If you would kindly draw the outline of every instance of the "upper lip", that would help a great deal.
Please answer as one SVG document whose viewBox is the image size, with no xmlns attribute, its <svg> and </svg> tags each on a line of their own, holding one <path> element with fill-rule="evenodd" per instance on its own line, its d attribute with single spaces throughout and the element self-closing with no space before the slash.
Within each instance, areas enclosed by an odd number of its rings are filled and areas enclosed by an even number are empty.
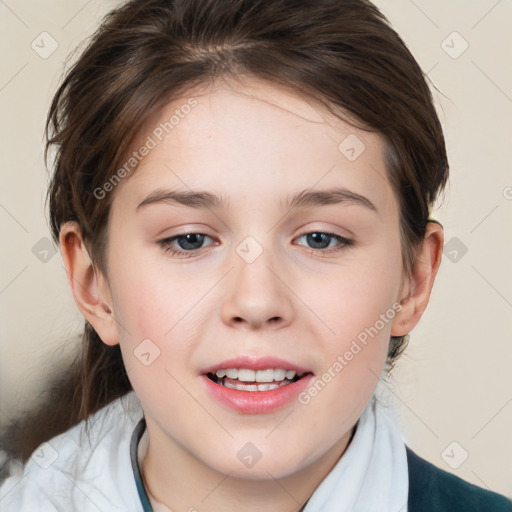
<svg viewBox="0 0 512 512">
<path fill-rule="evenodd" d="M 234 358 L 228 359 L 210 366 L 202 370 L 202 374 L 214 373 L 218 370 L 223 369 L 247 369 L 257 371 L 257 370 L 274 369 L 294 370 L 299 375 L 304 374 L 310 371 L 301 366 L 286 360 L 272 356 L 260 357 L 241 356 Z"/>
</svg>

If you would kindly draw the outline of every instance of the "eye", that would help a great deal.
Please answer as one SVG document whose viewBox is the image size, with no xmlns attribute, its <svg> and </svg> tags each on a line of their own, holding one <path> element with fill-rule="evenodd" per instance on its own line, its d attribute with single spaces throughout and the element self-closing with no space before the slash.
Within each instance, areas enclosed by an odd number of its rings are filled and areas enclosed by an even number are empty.
<svg viewBox="0 0 512 512">
<path fill-rule="evenodd" d="M 354 242 L 351 240 L 336 234 L 321 232 L 309 232 L 311 233 L 306 233 L 298 237 L 297 240 L 305 238 L 307 243 L 310 244 L 311 252 L 314 253 L 330 253 L 339 251 L 352 246 Z"/>
<path fill-rule="evenodd" d="M 208 235 L 200 233 L 187 233 L 163 239 L 158 242 L 165 252 L 178 257 L 185 258 L 194 256 L 199 250 L 205 248 L 204 243 L 206 239 L 213 240 Z M 305 238 L 313 254 L 328 254 L 340 251 L 351 246 L 355 243 L 351 240 L 336 234 L 321 232 L 311 232 L 300 235 L 297 239 Z"/>
<path fill-rule="evenodd" d="M 159 241 L 159 245 L 163 248 L 165 253 L 169 253 L 179 257 L 192 257 L 199 249 L 203 248 L 203 244 L 206 238 L 212 240 L 208 235 L 197 233 L 188 233 L 167 238 Z"/>
</svg>

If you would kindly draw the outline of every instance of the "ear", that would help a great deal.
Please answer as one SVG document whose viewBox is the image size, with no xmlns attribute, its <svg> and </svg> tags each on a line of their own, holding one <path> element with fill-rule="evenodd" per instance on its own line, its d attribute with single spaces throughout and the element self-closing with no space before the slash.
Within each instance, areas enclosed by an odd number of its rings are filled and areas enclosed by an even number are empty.
<svg viewBox="0 0 512 512">
<path fill-rule="evenodd" d="M 444 237 L 443 227 L 436 221 L 428 221 L 423 242 L 417 252 L 410 277 L 406 279 L 400 294 L 402 308 L 396 315 L 392 323 L 391 336 L 402 336 L 408 334 L 416 326 L 427 306 L 436 275 L 441 262 Z"/>
<path fill-rule="evenodd" d="M 114 345 L 120 341 L 117 326 L 113 314 L 113 309 L 109 287 L 104 277 L 96 271 L 82 238 L 80 227 L 76 222 L 67 222 L 60 229 L 59 237 L 61 250 L 66 270 L 69 285 L 71 289 L 76 303 L 81 312 L 93 327 L 105 344 Z"/>
</svg>

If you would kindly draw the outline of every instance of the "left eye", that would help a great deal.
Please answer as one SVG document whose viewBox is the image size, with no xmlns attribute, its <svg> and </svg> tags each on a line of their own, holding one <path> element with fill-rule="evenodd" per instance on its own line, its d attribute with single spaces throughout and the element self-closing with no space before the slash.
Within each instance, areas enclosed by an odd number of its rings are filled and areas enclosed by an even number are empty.
<svg viewBox="0 0 512 512">
<path fill-rule="evenodd" d="M 342 236 L 323 232 L 312 232 L 301 235 L 298 240 L 305 237 L 311 249 L 316 249 L 320 251 L 331 252 L 330 250 L 326 251 L 326 249 L 340 250 L 344 248 L 352 245 L 352 241 Z"/>
</svg>

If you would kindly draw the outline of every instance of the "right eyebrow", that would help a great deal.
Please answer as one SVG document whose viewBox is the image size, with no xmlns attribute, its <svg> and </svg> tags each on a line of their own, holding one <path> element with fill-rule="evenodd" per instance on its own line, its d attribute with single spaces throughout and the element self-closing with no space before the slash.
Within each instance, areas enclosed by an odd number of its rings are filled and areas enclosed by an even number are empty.
<svg viewBox="0 0 512 512">
<path fill-rule="evenodd" d="M 137 206 L 137 210 L 148 205 L 161 203 L 174 204 L 179 204 L 193 208 L 218 209 L 227 207 L 228 205 L 226 200 L 212 193 L 204 191 L 187 191 L 169 190 L 157 189 L 151 193 Z"/>
</svg>

